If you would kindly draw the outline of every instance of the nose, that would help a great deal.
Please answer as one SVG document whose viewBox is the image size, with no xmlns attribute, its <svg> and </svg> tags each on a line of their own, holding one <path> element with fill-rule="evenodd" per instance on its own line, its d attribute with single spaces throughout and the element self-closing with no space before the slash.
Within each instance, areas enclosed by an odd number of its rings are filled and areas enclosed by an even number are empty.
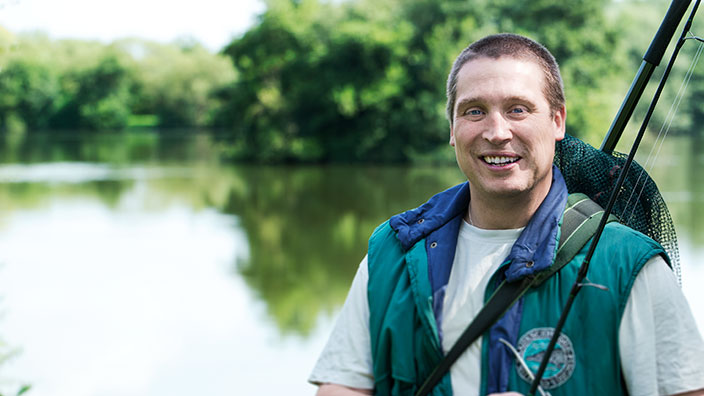
<svg viewBox="0 0 704 396">
<path fill-rule="evenodd" d="M 498 112 L 492 112 L 487 114 L 485 127 L 483 131 L 483 138 L 494 144 L 501 144 L 507 142 L 512 138 L 512 134 L 509 122 Z"/>
</svg>

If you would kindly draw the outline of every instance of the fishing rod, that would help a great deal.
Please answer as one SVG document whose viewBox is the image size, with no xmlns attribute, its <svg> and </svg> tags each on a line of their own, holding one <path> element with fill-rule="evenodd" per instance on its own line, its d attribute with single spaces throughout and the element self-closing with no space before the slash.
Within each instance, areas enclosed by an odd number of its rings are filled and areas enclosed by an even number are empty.
<svg viewBox="0 0 704 396">
<path fill-rule="evenodd" d="M 654 70 L 660 63 L 666 49 L 691 1 L 689 0 L 674 0 L 671 4 L 666 15 L 648 49 L 643 57 L 643 59 L 629 90 L 599 149 L 611 155 L 626 126 L 631 117 L 634 110 Z M 691 18 L 692 14 L 689 21 L 691 26 Z"/>
<path fill-rule="evenodd" d="M 556 344 L 576 296 L 584 285 L 590 262 L 629 170 L 656 105 L 679 52 L 687 37 L 700 2 L 697 0 L 694 5 L 664 72 L 640 128 L 610 196 L 602 218 L 596 231 L 588 251 L 581 265 L 576 279 L 540 364 L 530 388 L 528 395 L 533 396 L 538 388 Z M 674 35 L 676 29 L 690 4 L 690 0 L 673 0 L 663 21 L 648 49 L 626 97 L 602 143 L 601 150 L 609 154 L 612 153 L 626 126 L 642 94 L 653 71 L 659 64 L 669 43 Z"/>
</svg>

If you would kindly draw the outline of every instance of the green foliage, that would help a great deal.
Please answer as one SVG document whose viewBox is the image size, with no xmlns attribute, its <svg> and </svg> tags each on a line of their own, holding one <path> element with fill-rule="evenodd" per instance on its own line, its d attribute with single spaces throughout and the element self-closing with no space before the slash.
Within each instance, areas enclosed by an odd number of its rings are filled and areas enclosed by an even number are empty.
<svg viewBox="0 0 704 396">
<path fill-rule="evenodd" d="M 101 56 L 94 65 L 74 69 L 61 75 L 60 80 L 61 92 L 53 99 L 57 109 L 50 121 L 49 127 L 63 129 L 77 128 L 91 130 L 110 130 L 121 129 L 126 126 L 131 113 L 130 106 L 130 91 L 131 77 L 128 69 L 116 54 L 107 53 Z"/>
<path fill-rule="evenodd" d="M 266 305 L 268 313 L 275 321 L 282 333 L 309 335 L 314 328 L 321 313 L 331 314 L 344 300 L 350 281 L 366 251 L 369 233 L 392 213 L 397 213 L 415 206 L 433 194 L 462 181 L 463 175 L 454 167 L 425 168 L 387 167 L 383 168 L 346 166 L 310 167 L 285 167 L 250 166 L 236 168 L 221 210 L 236 215 L 238 226 L 247 234 L 249 254 L 236 263 L 236 270 Z"/>
<path fill-rule="evenodd" d="M 45 128 L 49 122 L 49 117 L 52 112 L 53 100 L 58 91 L 58 80 L 48 65 L 33 63 L 20 59 L 11 61 L 0 73 L 0 93 L 0 126 L 4 129 L 38 129 Z M 13 121 L 20 124 L 12 125 Z"/>
<path fill-rule="evenodd" d="M 135 55 L 137 59 L 134 66 L 135 99 L 134 110 L 140 114 L 152 114 L 157 116 L 161 127 L 206 127 L 211 125 L 214 114 L 219 108 L 219 102 L 215 93 L 234 80 L 234 71 L 230 63 L 225 57 L 213 55 L 199 44 L 184 43 L 179 46 L 158 44 L 135 40 L 126 40 L 117 43 L 118 46 Z"/>
<path fill-rule="evenodd" d="M 130 115 L 128 122 L 128 128 L 146 128 L 155 127 L 159 124 L 159 120 L 158 116 L 151 114 L 142 114 L 138 115 Z"/>
<path fill-rule="evenodd" d="M 438 133 L 438 120 L 441 113 L 438 99 L 442 93 L 442 86 L 433 86 L 434 94 L 418 88 L 427 79 L 425 74 L 410 67 L 409 39 L 413 37 L 413 21 L 393 21 L 382 15 L 371 15 L 370 10 L 352 3 L 336 7 L 306 0 L 298 4 L 282 1 L 270 4 L 270 10 L 262 16 L 260 24 L 229 45 L 224 52 L 231 57 L 240 77 L 228 95 L 228 105 L 225 116 L 234 128 L 233 139 L 240 144 L 235 154 L 249 160 L 282 161 L 302 160 L 328 162 L 370 161 L 407 161 L 409 152 L 438 144 L 443 133 Z"/>
<path fill-rule="evenodd" d="M 109 57 L 101 60 L 97 66 L 87 70 L 80 74 L 77 79 L 79 88 L 75 99 L 81 121 L 80 126 L 88 129 L 97 130 L 102 128 L 107 129 L 121 129 L 125 127 L 130 116 L 129 99 L 129 82 L 126 68 L 114 57 Z"/>
<path fill-rule="evenodd" d="M 568 101 L 568 131 L 597 145 L 623 95 L 616 87 L 626 88 L 630 77 L 626 55 L 616 55 L 626 46 L 619 40 L 623 29 L 611 13 L 632 11 L 620 1 L 623 11 L 615 10 L 607 0 L 584 0 L 518 2 L 506 0 L 469 2 L 464 1 L 398 0 L 337 2 L 272 0 L 256 26 L 223 50 L 232 60 L 239 77 L 234 86 L 221 94 L 227 104 L 218 118 L 232 129 L 232 157 L 261 161 L 308 161 L 331 162 L 368 161 L 400 162 L 448 157 L 437 152 L 440 147 L 447 151 L 448 128 L 444 116 L 444 89 L 447 73 L 456 55 L 469 43 L 487 34 L 508 31 L 524 34 L 545 44 L 555 55 L 561 65 Z"/>
<path fill-rule="evenodd" d="M 220 103 L 216 93 L 232 82 L 235 73 L 227 58 L 210 53 L 197 43 L 159 44 L 137 40 L 124 40 L 108 45 L 92 42 L 69 40 L 52 41 L 42 34 L 22 35 L 16 38 L 0 31 L 0 131 L 25 130 L 33 133 L 45 129 L 119 130 L 128 127 L 140 115 L 157 116 L 157 122 L 148 125 L 166 127 L 206 127 L 212 125 L 213 114 L 218 110 Z"/>
<path fill-rule="evenodd" d="M 598 146 L 618 108 L 651 37 L 667 7 L 667 1 L 537 0 L 532 2 L 437 0 L 267 0 L 267 9 L 252 28 L 215 55 L 191 40 L 167 45 L 132 39 L 109 44 L 70 40 L 52 41 L 40 34 L 17 36 L 0 29 L 0 131 L 32 133 L 41 129 L 78 129 L 99 130 L 135 127 L 188 128 L 218 128 L 222 130 L 224 152 L 228 158 L 257 162 L 447 162 L 453 155 L 447 144 L 449 132 L 444 113 L 446 76 L 455 57 L 469 43 L 488 34 L 509 31 L 527 35 L 548 46 L 560 63 L 566 91 L 568 132 Z M 674 121 L 673 131 L 687 134 L 704 119 L 698 104 L 704 87 L 695 76 L 685 113 Z M 687 67 L 678 65 L 672 74 L 675 80 L 683 75 Z M 694 45 L 684 48 L 683 59 L 694 57 Z M 664 121 L 665 112 L 658 109 L 653 121 Z M 676 90 L 671 84 L 664 96 L 673 95 Z M 643 106 L 636 110 L 636 118 L 643 114 Z"/>
</svg>

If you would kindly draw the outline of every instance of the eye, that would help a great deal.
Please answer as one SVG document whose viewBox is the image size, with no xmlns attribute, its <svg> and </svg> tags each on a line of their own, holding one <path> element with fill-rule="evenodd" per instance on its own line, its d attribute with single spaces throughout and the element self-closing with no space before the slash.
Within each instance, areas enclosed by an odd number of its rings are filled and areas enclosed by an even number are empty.
<svg viewBox="0 0 704 396">
<path fill-rule="evenodd" d="M 525 106 L 514 106 L 509 109 L 508 114 L 510 116 L 516 118 L 522 118 L 528 115 L 529 111 Z"/>
<path fill-rule="evenodd" d="M 464 115 L 469 116 L 478 117 L 476 116 L 480 116 L 484 113 L 482 111 L 476 108 L 471 108 L 464 111 Z"/>
</svg>

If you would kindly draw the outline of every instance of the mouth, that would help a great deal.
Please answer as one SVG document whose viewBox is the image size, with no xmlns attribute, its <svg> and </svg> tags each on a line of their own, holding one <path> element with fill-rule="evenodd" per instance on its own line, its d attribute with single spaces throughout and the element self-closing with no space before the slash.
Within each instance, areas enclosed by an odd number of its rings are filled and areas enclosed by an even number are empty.
<svg viewBox="0 0 704 396">
<path fill-rule="evenodd" d="M 520 160 L 520 157 L 516 156 L 483 156 L 479 158 L 488 165 L 502 167 L 510 165 Z"/>
</svg>

